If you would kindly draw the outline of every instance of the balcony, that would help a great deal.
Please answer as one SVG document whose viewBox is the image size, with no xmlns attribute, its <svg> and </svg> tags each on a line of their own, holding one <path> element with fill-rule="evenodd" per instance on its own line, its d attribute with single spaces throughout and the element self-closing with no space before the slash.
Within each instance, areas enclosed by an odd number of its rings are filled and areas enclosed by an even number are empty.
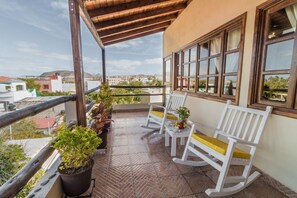
<svg viewBox="0 0 297 198">
<path fill-rule="evenodd" d="M 204 192 L 208 188 L 214 188 L 219 172 L 210 166 L 200 167 L 194 167 L 175 164 L 172 160 L 170 154 L 170 147 L 164 147 L 164 137 L 156 136 L 151 133 L 152 132 L 139 126 L 146 121 L 147 112 L 143 112 L 117 113 L 113 113 L 114 122 L 111 130 L 108 135 L 109 142 L 106 154 L 95 153 L 94 157 L 95 161 L 95 165 L 93 169 L 93 177 L 95 180 L 95 186 L 93 190 L 93 197 L 192 197 L 207 197 Z M 264 174 L 250 186 L 231 197 L 266 197 L 270 195 L 274 197 L 290 197 L 291 193 L 288 189 Z M 61 187 L 57 187 L 57 182 L 51 182 L 44 186 L 40 185 L 49 178 L 45 177 L 35 188 L 32 192 L 36 197 L 43 196 L 45 191 L 48 195 L 57 197 L 62 194 Z M 230 172 L 238 175 L 242 169 L 235 165 Z M 177 151 L 177 156 L 181 157 L 183 150 L 183 146 L 179 145 Z M 34 193 L 34 190 L 41 188 L 40 192 Z M 91 192 L 91 188 L 84 194 L 87 195 Z M 55 179 L 59 181 L 57 177 Z"/>
</svg>

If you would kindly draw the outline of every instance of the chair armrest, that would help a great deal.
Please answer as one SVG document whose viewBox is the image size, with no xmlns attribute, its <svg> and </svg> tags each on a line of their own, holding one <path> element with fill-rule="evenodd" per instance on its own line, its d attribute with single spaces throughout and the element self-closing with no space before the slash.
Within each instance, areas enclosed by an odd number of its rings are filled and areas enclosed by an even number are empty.
<svg viewBox="0 0 297 198">
<path fill-rule="evenodd" d="M 251 142 L 245 141 L 233 136 L 229 137 L 228 138 L 229 142 L 230 140 L 235 142 L 236 143 L 247 145 L 252 146 L 257 146 L 257 144 Z"/>
<path fill-rule="evenodd" d="M 160 105 L 152 104 L 149 103 L 150 106 L 164 109 L 166 108 Z"/>
</svg>

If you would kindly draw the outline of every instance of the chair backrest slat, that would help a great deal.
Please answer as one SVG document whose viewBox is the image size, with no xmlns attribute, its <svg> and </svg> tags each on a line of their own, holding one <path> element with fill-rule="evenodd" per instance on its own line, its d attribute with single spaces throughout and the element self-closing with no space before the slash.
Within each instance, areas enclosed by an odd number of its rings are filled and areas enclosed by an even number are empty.
<svg viewBox="0 0 297 198">
<path fill-rule="evenodd" d="M 236 110 L 234 110 L 233 113 L 231 120 L 229 124 L 229 126 L 226 132 L 227 134 L 231 134 L 230 131 L 231 133 L 230 129 L 231 131 L 231 127 L 235 127 L 233 125 L 233 123 L 235 119 L 235 117 L 238 111 Z"/>
<path fill-rule="evenodd" d="M 233 105 L 228 101 L 226 106 L 221 117 L 215 133 L 214 137 L 218 137 L 218 134 L 228 137 L 228 136 L 232 136 L 236 137 L 245 141 L 252 142 L 258 144 L 260 138 L 265 126 L 268 117 L 271 112 L 272 108 L 271 107 L 267 107 L 266 111 L 257 110 Z"/>
<path fill-rule="evenodd" d="M 248 112 L 245 112 L 243 118 L 241 119 L 241 123 L 239 129 L 237 131 L 236 137 L 239 138 L 239 136 L 240 136 L 244 125 L 248 114 Z"/>
<path fill-rule="evenodd" d="M 260 115 L 257 115 L 256 120 L 254 122 L 252 130 L 249 136 L 249 137 L 248 141 L 252 141 L 252 140 L 254 136 L 254 134 L 258 125 L 259 119 L 260 119 Z"/>
<path fill-rule="evenodd" d="M 242 139 L 245 139 L 249 130 L 250 126 L 252 122 L 252 120 L 254 116 L 253 112 L 252 114 L 248 115 L 250 116 L 248 122 L 245 127 L 245 130 L 243 134 Z"/>
<path fill-rule="evenodd" d="M 223 130 L 221 130 L 225 132 L 227 125 L 229 121 L 230 116 L 233 110 L 231 109 L 226 110 L 228 111 L 226 120 L 224 120 L 224 123 Z"/>
<path fill-rule="evenodd" d="M 240 118 L 241 118 L 242 112 L 240 109 L 239 113 L 238 117 L 237 115 L 236 121 L 231 134 L 233 136 L 238 126 Z"/>
<path fill-rule="evenodd" d="M 174 111 L 178 109 L 179 107 L 184 106 L 186 100 L 187 94 L 182 95 L 176 94 L 170 94 L 168 102 L 166 106 L 166 107 L 168 110 L 169 111 Z"/>
</svg>

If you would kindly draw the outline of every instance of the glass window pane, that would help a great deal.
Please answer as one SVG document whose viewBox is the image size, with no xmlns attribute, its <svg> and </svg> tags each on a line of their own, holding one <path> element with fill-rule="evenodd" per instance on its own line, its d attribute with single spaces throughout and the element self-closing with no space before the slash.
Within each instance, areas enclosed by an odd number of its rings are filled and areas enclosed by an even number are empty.
<svg viewBox="0 0 297 198">
<path fill-rule="evenodd" d="M 240 44 L 241 34 L 241 28 L 240 28 L 233 30 L 229 32 L 228 31 L 227 46 L 227 51 L 233 50 L 234 49 L 238 49 Z"/>
<path fill-rule="evenodd" d="M 190 57 L 190 61 L 195 61 L 197 56 L 197 47 L 195 47 L 191 49 L 190 53 L 191 53 Z"/>
<path fill-rule="evenodd" d="M 184 63 L 190 62 L 189 61 L 189 50 L 185 50 L 187 51 L 184 51 Z"/>
<path fill-rule="evenodd" d="M 228 54 L 227 53 L 226 58 L 225 73 L 237 72 L 238 68 L 239 55 L 238 51 L 237 53 Z"/>
<path fill-rule="evenodd" d="M 195 78 L 196 74 L 196 63 L 192 63 L 191 65 L 190 63 L 190 76 L 194 76 Z"/>
<path fill-rule="evenodd" d="M 215 55 L 220 53 L 221 49 L 221 37 L 217 37 L 213 39 L 212 39 L 210 43 L 211 44 L 210 51 L 210 55 Z"/>
<path fill-rule="evenodd" d="M 185 64 L 184 67 L 184 71 L 183 76 L 187 77 L 188 75 L 189 77 L 189 64 Z"/>
<path fill-rule="evenodd" d="M 294 40 L 289 40 L 285 41 L 269 45 L 267 48 L 266 60 L 265 69 L 266 71 L 271 70 L 279 70 L 290 69 L 291 67 L 292 56 L 293 54 Z"/>
<path fill-rule="evenodd" d="M 189 89 L 191 91 L 195 91 L 195 78 L 190 78 Z"/>
<path fill-rule="evenodd" d="M 169 60 L 165 61 L 165 77 L 164 82 L 171 82 L 171 59 L 167 59 Z"/>
<path fill-rule="evenodd" d="M 203 58 L 208 57 L 208 50 L 209 48 L 208 43 L 203 43 L 205 44 L 200 45 L 200 59 Z"/>
<path fill-rule="evenodd" d="M 204 61 L 200 61 L 199 74 L 200 75 L 206 75 L 207 74 L 208 66 L 208 60 Z"/>
<path fill-rule="evenodd" d="M 237 76 L 225 76 L 224 79 L 224 93 L 222 94 L 226 95 L 235 96 L 236 94 L 236 88 L 237 80 Z"/>
<path fill-rule="evenodd" d="M 180 88 L 181 86 L 181 79 L 179 77 L 177 80 L 177 87 Z"/>
<path fill-rule="evenodd" d="M 281 102 L 285 102 L 287 101 L 288 89 L 289 78 L 289 74 L 284 74 L 286 75 L 264 75 L 264 85 L 263 89 L 262 98 L 266 100 Z"/>
<path fill-rule="evenodd" d="M 297 4 L 295 4 L 290 6 L 289 6 L 280 10 L 270 14 L 270 20 L 269 29 L 268 38 L 271 39 L 283 36 L 288 34 L 293 33 L 296 31 L 296 27 L 297 9 Z"/>
<path fill-rule="evenodd" d="M 212 77 L 208 78 L 208 93 L 217 93 L 218 87 L 218 77 Z"/>
<path fill-rule="evenodd" d="M 187 90 L 188 90 L 188 85 L 189 81 L 188 83 L 188 78 L 183 78 L 183 85 L 182 89 Z"/>
<path fill-rule="evenodd" d="M 181 76 L 181 66 L 178 66 L 177 69 L 177 76 Z"/>
<path fill-rule="evenodd" d="M 219 73 L 220 63 L 220 58 L 218 57 L 216 58 L 214 58 L 210 59 L 210 61 L 209 74 L 217 74 Z"/>
<path fill-rule="evenodd" d="M 201 92 L 206 92 L 206 78 L 199 78 L 198 83 L 198 90 L 196 91 Z"/>
<path fill-rule="evenodd" d="M 181 52 L 179 52 L 178 55 L 178 62 L 177 60 L 179 66 L 180 64 L 181 66 Z"/>
</svg>

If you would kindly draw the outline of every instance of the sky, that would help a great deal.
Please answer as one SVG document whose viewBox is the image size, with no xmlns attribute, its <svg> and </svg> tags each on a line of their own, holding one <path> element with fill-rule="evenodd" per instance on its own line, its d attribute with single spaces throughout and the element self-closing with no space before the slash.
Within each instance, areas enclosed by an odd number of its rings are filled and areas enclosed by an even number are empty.
<svg viewBox="0 0 297 198">
<path fill-rule="evenodd" d="M 73 71 L 72 52 L 68 11 L 68 0 L 8 0 L 0 0 L 0 76 L 7 76 L 18 77 L 28 75 L 36 76 L 48 71 L 59 70 L 69 70 Z M 161 74 L 162 70 L 162 33 L 156 34 L 112 45 L 106 47 L 106 69 L 107 75 L 155 74 Z M 83 55 L 83 63 L 85 72 L 93 74 L 101 73 L 102 69 L 101 54 L 101 50 L 82 20 L 81 24 Z"/>
</svg>

